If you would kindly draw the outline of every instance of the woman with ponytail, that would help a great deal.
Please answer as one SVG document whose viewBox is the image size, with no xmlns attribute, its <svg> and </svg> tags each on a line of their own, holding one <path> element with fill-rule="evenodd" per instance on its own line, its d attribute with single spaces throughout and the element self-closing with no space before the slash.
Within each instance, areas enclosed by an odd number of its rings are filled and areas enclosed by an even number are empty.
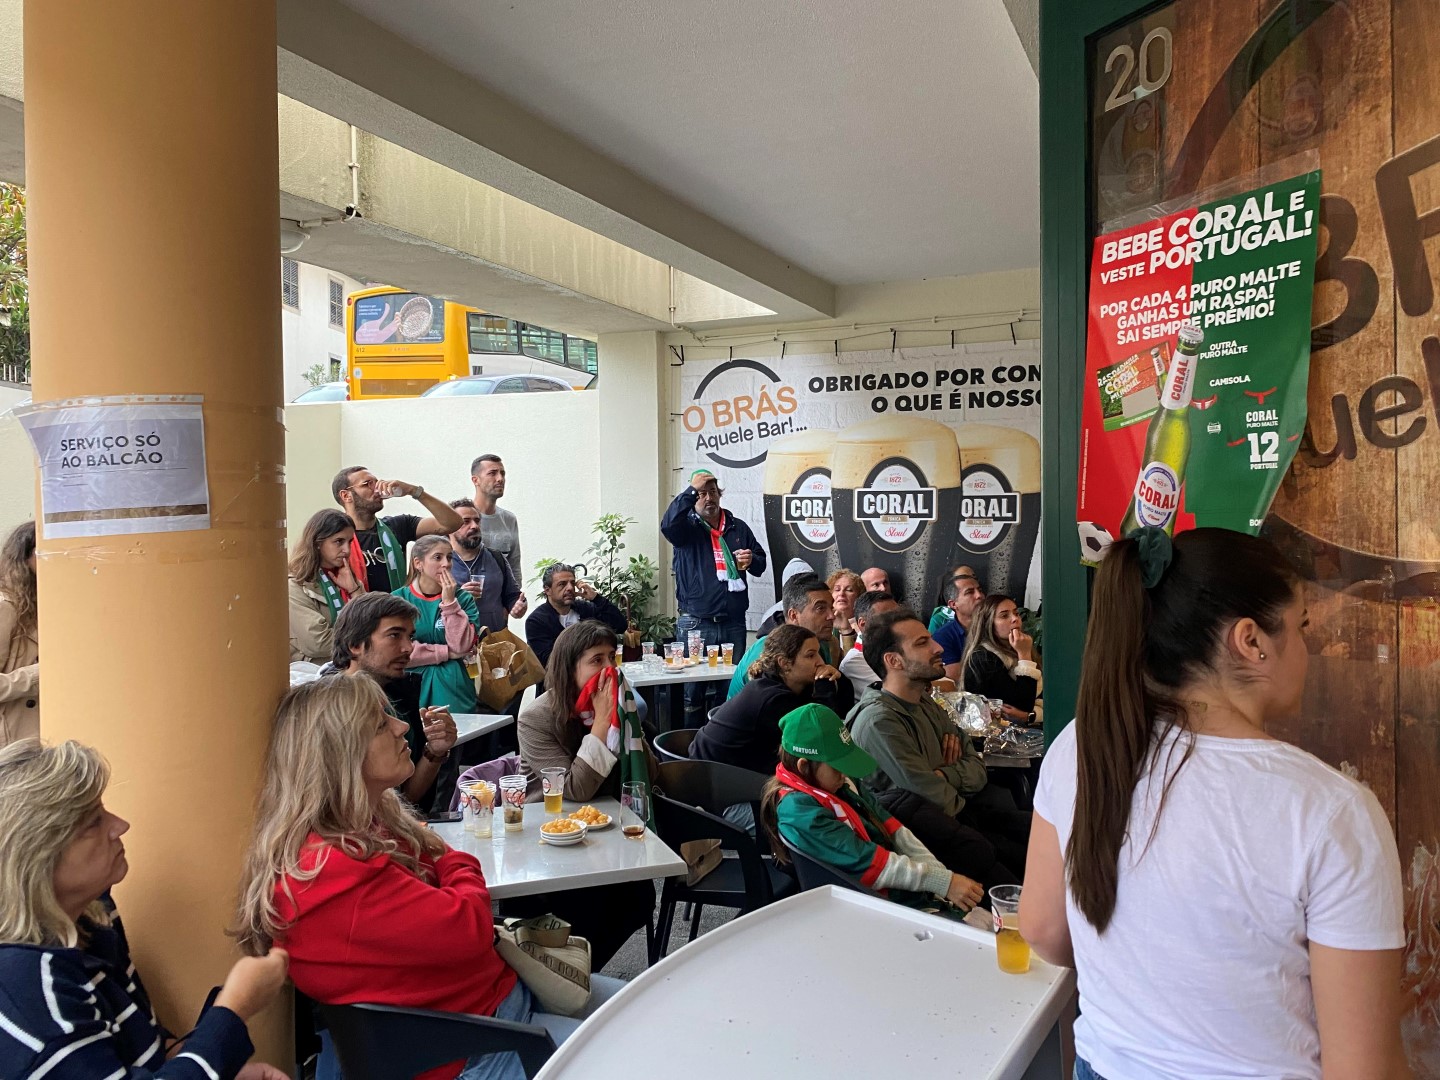
<svg viewBox="0 0 1440 1080">
<path fill-rule="evenodd" d="M 1021 908 L 1022 932 L 1042 958 L 1077 968 L 1082 1010 L 1076 1025 L 1077 1080 L 1196 1077 L 1396 1078 L 1409 1076 L 1400 1039 L 1403 922 L 1400 866 L 1389 823 L 1370 789 L 1266 732 L 1300 708 L 1307 665 L 1305 600 L 1293 571 L 1268 541 L 1226 530 L 1201 528 L 1171 539 L 1161 530 L 1145 527 L 1112 544 L 1097 574 L 1074 723 L 1054 741 L 1040 778 Z"/>
</svg>

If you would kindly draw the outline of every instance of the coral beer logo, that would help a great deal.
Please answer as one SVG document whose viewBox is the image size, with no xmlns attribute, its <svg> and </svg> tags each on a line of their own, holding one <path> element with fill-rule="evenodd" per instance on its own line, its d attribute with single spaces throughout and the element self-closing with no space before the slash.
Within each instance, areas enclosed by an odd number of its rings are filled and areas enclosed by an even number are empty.
<svg viewBox="0 0 1440 1080">
<path fill-rule="evenodd" d="M 1004 473 L 990 465 L 975 465 L 963 470 L 959 541 L 965 549 L 978 553 L 985 553 L 997 547 L 1003 542 L 1011 527 L 1019 523 L 1021 518 L 1020 494 L 1013 490 Z"/>
<path fill-rule="evenodd" d="M 687 436 L 695 439 L 695 449 L 714 463 L 733 468 L 748 468 L 764 463 L 768 443 L 772 438 L 798 431 L 793 415 L 797 406 L 796 391 L 770 368 L 756 361 L 740 358 L 721 364 L 707 374 L 696 389 L 693 402 L 682 411 L 680 419 Z"/>
<path fill-rule="evenodd" d="M 813 468 L 805 472 L 796 480 L 791 492 L 782 498 L 782 520 L 797 541 L 807 548 L 818 551 L 827 549 L 834 541 L 833 503 L 830 473 L 825 469 Z"/>
<path fill-rule="evenodd" d="M 906 458 L 889 458 L 879 464 L 867 477 L 866 487 L 855 490 L 853 515 L 878 547 L 890 551 L 901 551 L 916 543 L 936 516 L 937 490 L 928 485 L 920 468 Z"/>
</svg>

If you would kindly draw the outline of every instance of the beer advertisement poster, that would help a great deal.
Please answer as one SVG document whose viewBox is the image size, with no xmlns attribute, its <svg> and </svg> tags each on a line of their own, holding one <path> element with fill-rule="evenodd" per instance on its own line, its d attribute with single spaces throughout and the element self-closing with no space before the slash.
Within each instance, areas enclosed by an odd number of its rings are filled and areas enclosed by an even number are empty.
<svg viewBox="0 0 1440 1080">
<path fill-rule="evenodd" d="M 1093 562 L 1111 539 L 1144 524 L 1174 533 L 1204 525 L 1257 534 L 1306 427 L 1311 311 L 1319 215 L 1320 173 L 1313 171 L 1235 195 L 1177 210 L 1097 237 L 1092 254 L 1077 516 L 1083 557 Z"/>
<path fill-rule="evenodd" d="M 844 566 L 858 573 L 875 566 L 885 569 L 899 598 L 927 614 L 937 603 L 943 577 L 957 564 L 973 566 L 987 590 L 1005 593 L 1033 609 L 1039 605 L 1040 363 L 1036 340 L 1007 340 L 997 343 L 703 360 L 688 359 L 681 369 L 680 456 L 682 477 L 702 466 L 715 474 L 724 492 L 723 506 L 749 524 L 767 551 L 768 567 L 761 579 L 750 578 L 749 622 L 753 628 L 778 599 L 786 568 L 803 564 L 823 577 Z"/>
</svg>

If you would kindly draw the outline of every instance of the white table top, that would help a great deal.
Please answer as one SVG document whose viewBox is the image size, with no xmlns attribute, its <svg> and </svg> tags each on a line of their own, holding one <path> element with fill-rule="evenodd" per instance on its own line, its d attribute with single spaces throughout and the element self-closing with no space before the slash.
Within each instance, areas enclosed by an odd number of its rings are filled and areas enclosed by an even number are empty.
<svg viewBox="0 0 1440 1080">
<path fill-rule="evenodd" d="M 456 721 L 457 733 L 456 745 L 460 745 L 478 737 L 513 723 L 515 718 L 507 714 L 475 714 L 455 713 L 451 716 Z"/>
<path fill-rule="evenodd" d="M 997 970 L 993 934 L 869 896 L 829 887 L 792 896 L 714 930 L 643 972 L 585 1022 L 559 1049 L 537 1076 L 541 1079 L 674 1075 L 691 1080 L 734 1080 L 738 1077 L 882 1077 L 916 1075 L 1013 1080 L 1020 1078 L 1071 1000 L 1075 973 L 1034 959 L 1027 975 L 1008 975 Z"/>
<path fill-rule="evenodd" d="M 736 666 L 721 664 L 713 668 L 704 663 L 682 669 L 659 667 L 647 669 L 643 663 L 625 663 L 624 672 L 627 681 L 635 688 L 659 685 L 666 685 L 724 680 L 728 682 L 736 672 Z"/>
<path fill-rule="evenodd" d="M 548 817 L 541 803 L 526 803 L 524 831 L 506 834 L 497 806 L 492 839 L 481 839 L 465 832 L 460 822 L 432 824 L 432 828 L 448 845 L 478 857 L 492 898 L 499 899 L 637 880 L 683 875 L 686 871 L 685 862 L 650 830 L 642 841 L 626 839 L 620 829 L 618 800 L 597 798 L 588 803 L 615 820 L 607 829 L 589 834 L 579 845 L 555 846 L 540 840 L 540 826 Z M 565 801 L 564 809 L 567 814 L 582 805 Z"/>
</svg>

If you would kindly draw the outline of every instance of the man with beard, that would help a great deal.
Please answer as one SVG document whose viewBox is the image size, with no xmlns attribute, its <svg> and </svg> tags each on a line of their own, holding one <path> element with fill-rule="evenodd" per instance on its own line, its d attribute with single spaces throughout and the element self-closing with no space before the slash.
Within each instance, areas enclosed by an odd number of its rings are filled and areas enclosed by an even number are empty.
<svg viewBox="0 0 1440 1080">
<path fill-rule="evenodd" d="M 460 589 L 470 595 L 479 613 L 479 626 L 490 631 L 506 629 L 509 617 L 520 618 L 524 613 L 521 589 L 506 560 L 490 549 L 482 540 L 481 515 L 471 499 L 463 498 L 452 501 L 449 505 L 460 517 L 462 525 L 450 534 L 452 552 L 451 573 Z"/>
<path fill-rule="evenodd" d="M 1016 808 L 1009 794 L 989 784 L 984 762 L 966 733 L 959 731 L 943 708 L 929 696 L 932 684 L 945 676 L 941 646 L 931 637 L 926 626 L 911 610 L 901 608 L 867 619 L 862 653 L 882 682 L 867 689 L 846 720 L 855 742 L 875 758 L 880 768 L 871 780 L 881 802 L 951 869 L 981 882 L 988 888 L 996 884 L 1018 882 L 1023 872 L 1032 815 Z"/>
<path fill-rule="evenodd" d="M 507 562 L 517 585 L 522 585 L 525 577 L 521 554 L 518 520 L 512 512 L 498 507 L 498 500 L 505 494 L 506 472 L 503 461 L 496 454 L 482 454 L 471 463 L 471 479 L 474 490 L 473 503 L 480 516 L 481 535 L 487 547 Z M 518 612 L 513 613 L 516 618 L 523 617 L 529 601 L 521 591 Z"/>
<path fill-rule="evenodd" d="M 583 620 L 596 619 L 606 624 L 619 635 L 627 630 L 627 619 L 624 613 L 586 581 L 577 581 L 573 567 L 563 563 L 553 563 L 544 570 L 541 581 L 545 599 L 526 620 L 526 640 L 542 664 L 547 664 L 556 639 L 563 630 Z M 537 689 L 537 694 L 543 691 L 543 686 Z"/>
<path fill-rule="evenodd" d="M 414 632 L 417 609 L 398 596 L 374 591 L 352 599 L 341 611 L 334 626 L 333 668 L 342 676 L 370 676 L 381 686 L 387 697 L 389 711 L 409 725 L 406 734 L 416 770 L 400 789 L 400 793 L 424 812 L 434 803 L 438 779 L 458 736 L 455 722 L 446 708 L 419 706 L 421 680 L 419 674 L 406 672 L 415 647 Z M 456 769 L 445 769 L 450 782 L 455 779 Z"/>
<path fill-rule="evenodd" d="M 406 547 L 418 537 L 435 534 L 447 534 L 460 527 L 460 518 L 443 500 L 426 493 L 423 487 L 405 482 L 380 480 L 364 466 L 342 468 L 332 482 L 332 494 L 354 525 L 356 534 L 351 546 L 350 565 L 369 592 L 390 593 L 404 586 L 407 579 Z M 432 516 L 423 518 L 412 515 L 377 516 L 387 498 L 413 496 Z"/>
<path fill-rule="evenodd" d="M 736 655 L 744 653 L 747 635 L 745 618 L 749 603 L 746 574 L 758 577 L 766 570 L 766 554 L 748 524 L 721 508 L 722 493 L 716 477 L 705 468 L 693 471 L 689 485 L 673 500 L 662 518 L 661 531 L 672 546 L 678 606 L 677 639 L 685 641 L 689 632 L 698 629 L 706 646 L 731 643 Z M 724 699 L 723 683 L 697 682 L 686 686 L 685 727 L 698 727 L 704 718 L 707 702 L 717 704 Z"/>
</svg>

